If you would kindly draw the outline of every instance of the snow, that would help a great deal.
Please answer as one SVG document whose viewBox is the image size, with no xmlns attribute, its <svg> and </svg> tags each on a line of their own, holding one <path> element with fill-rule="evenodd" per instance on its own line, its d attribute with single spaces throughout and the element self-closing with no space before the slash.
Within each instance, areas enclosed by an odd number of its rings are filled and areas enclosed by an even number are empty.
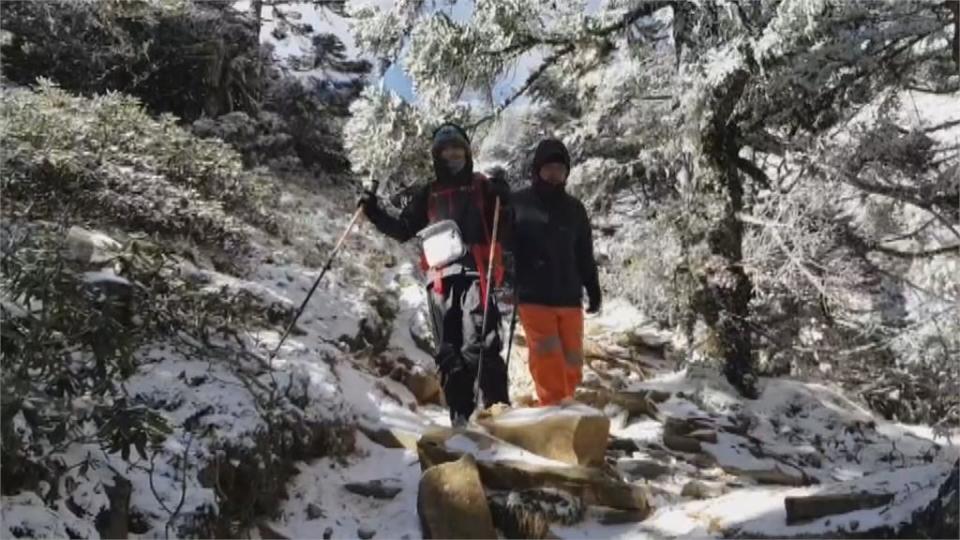
<svg viewBox="0 0 960 540">
<path fill-rule="evenodd" d="M 377 538 L 421 538 L 416 508 L 417 488 L 420 476 L 420 469 L 415 452 L 403 449 L 387 449 L 373 443 L 361 434 L 357 438 L 357 453 L 342 463 L 335 459 L 320 459 L 299 466 L 299 473 L 290 484 L 289 497 L 282 509 L 281 516 L 272 524 L 291 538 L 319 538 L 328 527 L 332 530 L 333 538 L 355 538 L 359 527 L 371 528 L 377 531 Z M 346 491 L 341 485 L 350 482 L 359 482 L 377 479 L 388 479 L 403 486 L 403 490 L 392 500 L 382 500 L 360 496 Z M 311 521 L 307 516 L 307 507 L 310 503 L 316 505 L 324 514 L 320 517 Z"/>
<path fill-rule="evenodd" d="M 736 521 L 728 520 L 729 524 L 737 527 L 740 532 L 782 537 L 803 535 L 828 534 L 842 526 L 847 530 L 867 530 L 878 527 L 896 527 L 902 522 L 908 521 L 912 513 L 922 509 L 935 498 L 939 487 L 951 470 L 952 465 L 943 463 L 879 472 L 864 478 L 825 488 L 808 488 L 782 491 L 752 503 L 754 515 L 744 519 L 738 514 Z M 896 498 L 891 505 L 830 516 L 797 525 L 786 525 L 783 499 L 787 496 L 798 496 L 815 494 L 854 493 L 897 493 Z M 717 505 L 738 508 L 744 501 L 735 495 L 719 498 Z M 712 508 L 706 508 L 705 512 L 721 515 Z"/>
<path fill-rule="evenodd" d="M 495 417 L 493 420 L 496 424 L 505 426 L 535 423 L 548 417 L 567 416 L 602 416 L 602 412 L 592 407 L 577 403 L 572 403 L 568 405 L 545 407 L 514 409 L 506 412 Z"/>
<path fill-rule="evenodd" d="M 36 538 L 66 538 L 70 536 L 68 530 L 83 537 L 96 538 L 98 534 L 92 524 L 76 518 L 70 519 L 70 515 L 62 512 L 57 512 L 47 507 L 37 494 L 30 492 L 26 492 L 3 497 L 2 510 L 2 524 L 0 524 L 0 536 L 7 538 L 30 536 Z"/>
<path fill-rule="evenodd" d="M 88 283 L 111 283 L 128 286 L 132 284 L 126 279 L 117 275 L 111 270 L 107 270 L 103 271 L 96 271 L 86 272 L 82 274 L 81 279 Z"/>
<path fill-rule="evenodd" d="M 538 466 L 567 468 L 568 464 L 540 456 L 531 452 L 481 433 L 465 431 L 452 436 L 446 442 L 445 447 L 450 450 L 471 455 L 479 461 L 492 462 L 518 462 Z"/>
</svg>

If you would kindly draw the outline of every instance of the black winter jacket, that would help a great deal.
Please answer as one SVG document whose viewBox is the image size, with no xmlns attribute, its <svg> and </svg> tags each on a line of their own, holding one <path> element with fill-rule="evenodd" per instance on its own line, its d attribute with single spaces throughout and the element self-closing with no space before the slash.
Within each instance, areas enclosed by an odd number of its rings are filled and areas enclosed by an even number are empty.
<svg viewBox="0 0 960 540">
<path fill-rule="evenodd" d="M 367 217 L 379 231 L 400 242 L 406 242 L 428 225 L 443 219 L 451 219 L 456 222 L 460 230 L 464 243 L 469 246 L 477 244 L 486 244 L 491 233 L 494 210 L 495 198 L 489 187 L 489 182 L 483 175 L 479 175 L 479 188 L 483 197 L 484 215 L 481 215 L 473 180 L 461 179 L 452 181 L 434 182 L 419 189 L 401 211 L 399 217 L 394 217 L 378 206 L 369 206 L 365 208 Z M 498 229 L 498 240 L 502 242 L 509 241 L 509 230 L 505 225 L 509 215 L 506 208 L 501 208 L 501 225 Z M 467 269 L 477 269 L 470 251 L 459 262 Z M 459 271 L 452 266 L 451 270 Z"/>
<path fill-rule="evenodd" d="M 562 307 L 581 307 L 584 287 L 590 300 L 599 303 L 601 294 L 593 249 L 591 225 L 583 204 L 576 198 L 562 191 L 547 192 L 535 187 L 528 187 L 513 194 L 511 201 L 513 213 L 513 250 L 516 267 L 516 285 L 519 302 L 523 303 Z"/>
</svg>

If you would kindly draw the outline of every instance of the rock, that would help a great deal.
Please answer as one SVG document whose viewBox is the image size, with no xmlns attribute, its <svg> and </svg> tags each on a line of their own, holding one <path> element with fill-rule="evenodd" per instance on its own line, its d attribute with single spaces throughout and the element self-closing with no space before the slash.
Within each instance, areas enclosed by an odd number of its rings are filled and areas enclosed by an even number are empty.
<svg viewBox="0 0 960 540">
<path fill-rule="evenodd" d="M 367 482 L 348 483 L 343 486 L 349 492 L 359 495 L 379 499 L 387 500 L 395 498 L 402 490 L 402 488 L 398 481 L 390 479 L 382 480 L 377 479 Z"/>
<path fill-rule="evenodd" d="M 691 417 L 687 418 L 667 417 L 664 422 L 663 435 L 663 442 L 666 447 L 672 450 L 689 453 L 698 453 L 702 452 L 701 442 L 716 443 L 718 439 L 714 424 L 710 419 Z"/>
<path fill-rule="evenodd" d="M 320 506 L 315 503 L 309 503 L 306 508 L 306 512 L 308 520 L 315 520 L 320 518 L 325 517 L 325 513 Z"/>
<path fill-rule="evenodd" d="M 681 452 L 698 454 L 703 450 L 699 440 L 689 437 L 664 433 L 663 436 L 663 445 L 670 449 Z"/>
<path fill-rule="evenodd" d="M 723 470 L 733 475 L 751 478 L 761 484 L 769 484 L 793 486 L 804 486 L 815 482 L 814 480 L 804 474 L 802 470 L 782 463 L 774 463 L 773 467 L 769 469 L 741 469 L 731 466 L 722 465 Z"/>
<path fill-rule="evenodd" d="M 332 538 L 333 534 L 333 528 L 331 527 L 326 527 L 323 532 L 322 535 L 323 540 L 329 540 Z"/>
<path fill-rule="evenodd" d="M 417 501 L 417 508 L 424 538 L 496 538 L 497 536 L 483 486 L 479 476 L 476 463 L 472 456 L 466 455 L 459 460 L 434 466 L 426 470 L 421 477 Z"/>
<path fill-rule="evenodd" d="M 831 515 L 843 514 L 854 511 L 886 505 L 894 500 L 894 494 L 880 493 L 848 493 L 846 494 L 816 495 L 797 497 L 786 497 L 784 501 L 786 512 L 786 523 L 790 525 Z"/>
<path fill-rule="evenodd" d="M 604 525 L 616 525 L 640 522 L 644 520 L 648 515 L 644 512 L 633 510 L 620 510 L 603 508 L 597 510 L 599 522 Z"/>
<path fill-rule="evenodd" d="M 517 490 L 548 486 L 566 490 L 580 497 L 588 505 L 600 505 L 649 513 L 650 509 L 648 492 L 644 487 L 629 484 L 605 474 L 597 468 L 572 465 L 564 466 L 545 466 L 510 460 L 492 461 L 480 460 L 477 464 L 483 484 L 490 489 Z M 447 448 L 444 439 L 424 436 L 417 444 L 422 467 L 457 460 L 463 453 Z"/>
<path fill-rule="evenodd" d="M 493 436 L 542 456 L 567 463 L 581 465 L 602 463 L 609 433 L 610 420 L 599 411 L 584 406 L 552 407 L 533 409 L 516 409 L 491 418 L 478 419 L 478 423 L 487 429 Z"/>
<path fill-rule="evenodd" d="M 357 533 L 358 537 L 362 540 L 368 540 L 372 538 L 376 535 L 376 531 L 370 528 L 364 527 L 359 527 Z"/>
<path fill-rule="evenodd" d="M 441 404 L 441 394 L 440 380 L 436 375 L 418 370 L 409 372 L 403 382 L 403 383 L 410 391 L 417 400 L 417 405 L 426 405 L 430 403 Z"/>
<path fill-rule="evenodd" d="M 689 433 L 686 436 L 697 440 L 701 442 L 705 442 L 713 444 L 716 444 L 718 439 L 716 431 L 707 429 L 703 429 L 699 430 L 696 430 Z"/>
<path fill-rule="evenodd" d="M 664 432 L 676 435 L 687 436 L 693 436 L 694 433 L 698 433 L 702 437 L 705 431 L 715 430 L 715 424 L 710 418 L 692 417 L 683 418 L 670 416 L 664 419 Z"/>
<path fill-rule="evenodd" d="M 671 469 L 667 466 L 653 460 L 639 459 L 621 460 L 617 462 L 617 468 L 630 476 L 641 477 L 648 480 L 652 480 L 666 475 L 670 473 Z"/>
<path fill-rule="evenodd" d="M 86 264 L 90 263 L 99 264 L 109 261 L 122 247 L 120 243 L 101 232 L 80 228 L 73 225 L 68 231 L 66 241 L 67 257 L 75 261 Z"/>
<path fill-rule="evenodd" d="M 606 447 L 611 451 L 622 452 L 627 454 L 631 454 L 640 450 L 640 448 L 636 441 L 632 439 L 620 438 L 613 436 L 611 436 Z"/>
<path fill-rule="evenodd" d="M 419 434 L 395 428 L 390 428 L 379 425 L 372 425 L 361 422 L 358 425 L 358 429 L 372 441 L 384 447 L 389 448 L 417 450 L 417 442 L 420 437 Z"/>
<path fill-rule="evenodd" d="M 700 500 L 705 499 L 714 498 L 720 496 L 723 490 L 721 486 L 711 486 L 704 482 L 697 480 L 691 480 L 684 485 L 681 491 L 681 496 Z"/>
</svg>

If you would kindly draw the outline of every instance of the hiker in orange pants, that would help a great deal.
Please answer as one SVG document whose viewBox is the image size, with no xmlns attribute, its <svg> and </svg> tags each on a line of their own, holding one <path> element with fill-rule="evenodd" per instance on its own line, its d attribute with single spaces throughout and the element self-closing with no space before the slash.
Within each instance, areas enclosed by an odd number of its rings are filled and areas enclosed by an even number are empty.
<svg viewBox="0 0 960 540">
<path fill-rule="evenodd" d="M 583 326 L 583 312 L 581 307 L 556 307 L 528 304 L 520 304 L 519 309 L 520 319 L 524 329 L 529 349 L 529 368 L 534 381 L 540 405 L 554 405 L 572 396 L 582 377 L 583 352 L 582 348 Z"/>
<path fill-rule="evenodd" d="M 555 139 L 546 139 L 538 145 L 533 159 L 532 186 L 515 193 L 512 200 L 514 215 L 513 237 L 519 316 L 527 338 L 529 353 L 529 367 L 541 405 L 553 405 L 572 397 L 582 378 L 583 350 L 583 290 L 588 294 L 588 314 L 600 311 L 601 299 L 597 267 L 593 252 L 591 226 L 583 204 L 564 190 L 570 167 L 570 157 L 563 143 Z"/>
</svg>

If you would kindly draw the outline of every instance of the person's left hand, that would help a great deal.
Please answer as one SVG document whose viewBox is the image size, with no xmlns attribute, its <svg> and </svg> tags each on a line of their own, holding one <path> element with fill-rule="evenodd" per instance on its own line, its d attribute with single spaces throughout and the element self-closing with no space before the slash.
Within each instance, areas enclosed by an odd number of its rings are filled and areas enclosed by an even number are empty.
<svg viewBox="0 0 960 540">
<path fill-rule="evenodd" d="M 510 198 L 511 190 L 510 186 L 506 179 L 506 175 L 502 168 L 494 172 L 494 175 L 490 179 L 490 184 L 491 192 L 498 198 L 499 198 L 502 204 L 507 204 Z"/>
<path fill-rule="evenodd" d="M 601 302 L 600 298 L 591 298 L 585 313 L 590 314 L 596 314 L 600 312 L 601 308 Z"/>
</svg>

